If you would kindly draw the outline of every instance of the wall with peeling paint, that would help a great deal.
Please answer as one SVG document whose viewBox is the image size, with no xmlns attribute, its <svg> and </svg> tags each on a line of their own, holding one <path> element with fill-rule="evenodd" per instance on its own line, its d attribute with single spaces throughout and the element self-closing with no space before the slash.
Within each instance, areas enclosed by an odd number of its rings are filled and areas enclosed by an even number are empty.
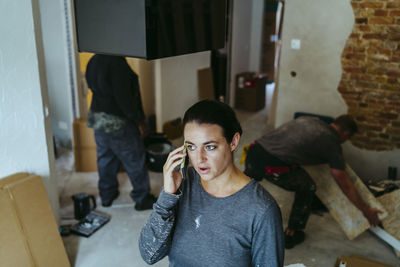
<svg viewBox="0 0 400 267">
<path fill-rule="evenodd" d="M 285 2 L 285 7 L 283 20 L 281 57 L 277 88 L 276 92 L 277 96 L 276 109 L 270 113 L 276 115 L 271 120 L 278 126 L 292 119 L 296 111 L 308 112 L 335 117 L 347 112 L 347 107 L 341 95 L 337 89 L 340 81 L 342 72 L 341 57 L 344 47 L 354 25 L 354 13 L 349 0 L 291 0 Z M 387 166 L 396 166 L 400 170 L 400 151 L 378 152 L 356 148 L 348 142 L 343 146 L 346 160 L 349 164 L 363 180 L 379 180 L 387 177 Z M 301 50 L 293 50 L 290 46 L 292 39 L 301 39 Z"/>
</svg>

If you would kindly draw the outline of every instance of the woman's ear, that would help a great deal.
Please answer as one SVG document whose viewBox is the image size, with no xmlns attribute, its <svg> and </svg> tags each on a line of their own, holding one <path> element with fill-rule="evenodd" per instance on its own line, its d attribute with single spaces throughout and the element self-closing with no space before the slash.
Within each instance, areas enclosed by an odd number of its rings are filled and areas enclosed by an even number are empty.
<svg viewBox="0 0 400 267">
<path fill-rule="evenodd" d="M 240 138 L 240 134 L 237 132 L 236 132 L 233 137 L 231 143 L 230 142 L 231 152 L 232 152 L 236 149 L 239 144 Z"/>
</svg>

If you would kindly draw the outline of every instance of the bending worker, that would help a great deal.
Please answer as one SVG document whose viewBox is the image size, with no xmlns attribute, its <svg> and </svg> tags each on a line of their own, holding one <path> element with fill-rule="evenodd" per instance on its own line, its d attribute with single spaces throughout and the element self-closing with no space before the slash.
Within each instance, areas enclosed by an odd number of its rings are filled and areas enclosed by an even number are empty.
<svg viewBox="0 0 400 267">
<path fill-rule="evenodd" d="M 276 185 L 289 191 L 295 191 L 295 198 L 290 215 L 288 225 L 285 231 L 285 247 L 289 249 L 305 240 L 304 230 L 311 211 L 311 205 L 316 189 L 316 185 L 308 174 L 300 165 L 312 165 L 328 163 L 330 167 L 330 172 L 342 191 L 348 198 L 363 214 L 372 226 L 380 223 L 377 215 L 380 211 L 367 205 L 362 199 L 354 186 L 345 170 L 345 163 L 342 151 L 341 144 L 350 138 L 357 130 L 357 125 L 349 115 L 341 115 L 330 124 L 314 117 L 300 117 L 285 124 L 259 138 L 249 148 L 245 164 L 245 174 L 258 180 L 265 178 Z"/>
</svg>

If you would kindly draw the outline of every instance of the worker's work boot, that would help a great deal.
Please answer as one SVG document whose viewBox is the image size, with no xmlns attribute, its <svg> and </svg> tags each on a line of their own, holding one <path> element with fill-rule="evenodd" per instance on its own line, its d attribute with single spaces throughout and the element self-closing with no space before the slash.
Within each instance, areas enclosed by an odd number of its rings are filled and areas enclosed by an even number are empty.
<svg viewBox="0 0 400 267">
<path fill-rule="evenodd" d="M 292 235 L 287 235 L 289 234 L 285 233 L 285 247 L 286 249 L 290 249 L 297 245 L 301 243 L 305 240 L 305 235 L 303 231 L 294 231 L 294 234 Z"/>
<path fill-rule="evenodd" d="M 115 199 L 118 198 L 118 197 L 120 193 L 118 190 L 109 198 L 110 199 L 104 200 L 102 198 L 102 206 L 105 207 L 110 207 Z"/>
</svg>

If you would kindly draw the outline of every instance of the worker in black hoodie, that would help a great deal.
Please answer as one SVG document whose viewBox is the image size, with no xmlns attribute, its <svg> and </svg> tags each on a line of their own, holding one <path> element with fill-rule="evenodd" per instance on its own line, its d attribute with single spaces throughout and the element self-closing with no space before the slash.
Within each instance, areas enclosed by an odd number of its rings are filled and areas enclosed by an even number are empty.
<svg viewBox="0 0 400 267">
<path fill-rule="evenodd" d="M 133 189 L 130 194 L 131 198 L 136 202 L 135 209 L 140 210 L 151 209 L 156 199 L 150 192 L 149 176 L 145 164 L 145 150 L 142 138 L 143 130 L 144 114 L 142 106 L 138 77 L 134 71 L 130 68 L 124 57 L 95 54 L 89 61 L 86 72 L 86 79 L 89 87 L 93 93 L 93 96 L 88 116 L 88 126 L 94 129 L 97 148 L 97 159 L 99 178 L 98 186 L 103 207 L 110 207 L 113 201 L 119 196 L 117 173 L 122 163 L 130 179 Z"/>
</svg>

